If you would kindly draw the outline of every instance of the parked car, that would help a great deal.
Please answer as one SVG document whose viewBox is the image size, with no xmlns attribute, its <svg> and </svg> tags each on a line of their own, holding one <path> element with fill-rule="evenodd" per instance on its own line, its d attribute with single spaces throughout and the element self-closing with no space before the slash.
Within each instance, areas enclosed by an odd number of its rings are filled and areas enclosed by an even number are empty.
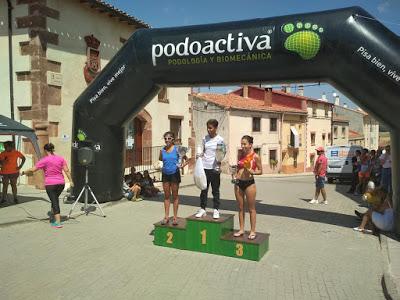
<svg viewBox="0 0 400 300">
<path fill-rule="evenodd" d="M 343 181 L 352 180 L 352 158 L 355 154 L 356 150 L 362 150 L 362 146 L 354 145 L 352 146 L 328 146 L 326 149 L 326 156 L 328 160 L 327 173 L 326 177 L 329 183 L 331 183 L 336 179 Z"/>
</svg>

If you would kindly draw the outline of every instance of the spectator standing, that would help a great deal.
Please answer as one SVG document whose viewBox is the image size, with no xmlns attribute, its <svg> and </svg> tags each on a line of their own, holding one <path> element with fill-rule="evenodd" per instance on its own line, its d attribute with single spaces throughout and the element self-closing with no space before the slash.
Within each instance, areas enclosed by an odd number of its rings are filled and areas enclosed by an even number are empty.
<svg viewBox="0 0 400 300">
<path fill-rule="evenodd" d="M 375 150 L 371 150 L 370 152 L 371 162 L 371 179 L 374 183 L 376 186 L 380 185 L 381 175 L 381 171 L 382 167 L 380 161 L 379 156 Z"/>
<path fill-rule="evenodd" d="M 323 200 L 322 204 L 328 204 L 326 192 L 324 188 L 324 185 L 327 168 L 327 159 L 325 155 L 325 152 L 323 147 L 319 147 L 316 149 L 318 157 L 316 161 L 314 169 L 315 181 L 315 186 L 316 186 L 314 198 L 308 203 L 313 204 L 317 204 L 319 203 L 318 198 L 320 193 L 322 194 Z"/>
<path fill-rule="evenodd" d="M 365 188 L 369 180 L 372 168 L 371 162 L 368 149 L 364 148 L 361 153 L 360 160 L 360 169 L 358 173 L 359 181 L 358 185 L 356 187 L 354 194 L 355 196 L 359 196 L 359 195 L 364 193 L 365 192 Z"/>
<path fill-rule="evenodd" d="M 360 150 L 356 150 L 355 154 L 352 158 L 352 179 L 351 186 L 347 193 L 354 193 L 359 182 L 358 171 L 359 173 L 360 167 L 360 160 L 361 152 Z"/>
<path fill-rule="evenodd" d="M 392 174 L 391 169 L 392 165 L 391 152 L 390 145 L 385 146 L 385 153 L 380 156 L 380 159 L 382 167 L 382 172 L 381 183 L 382 187 L 387 193 L 391 193 L 392 191 Z"/>
<path fill-rule="evenodd" d="M 0 161 L 1 169 L 0 174 L 3 178 L 3 182 L 2 197 L 0 203 L 6 202 L 7 197 L 8 185 L 10 184 L 12 189 L 13 199 L 15 204 L 18 204 L 17 193 L 17 180 L 19 176 L 19 171 L 24 164 L 26 159 L 24 155 L 20 151 L 15 150 L 13 141 L 8 141 L 4 143 L 5 150 L 0 153 Z M 17 162 L 20 158 L 20 163 Z"/>
</svg>

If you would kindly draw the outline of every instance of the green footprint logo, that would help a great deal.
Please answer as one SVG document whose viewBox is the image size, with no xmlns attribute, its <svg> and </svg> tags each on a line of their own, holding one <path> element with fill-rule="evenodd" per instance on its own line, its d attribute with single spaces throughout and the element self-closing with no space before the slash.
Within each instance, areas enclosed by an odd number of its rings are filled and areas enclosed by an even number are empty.
<svg viewBox="0 0 400 300">
<path fill-rule="evenodd" d="M 282 31 L 287 34 L 291 34 L 285 39 L 284 46 L 287 50 L 297 53 L 302 59 L 307 60 L 314 58 L 320 50 L 321 42 L 320 33 L 323 33 L 324 29 L 316 24 L 297 22 L 296 24 L 288 23 L 282 26 Z"/>
<path fill-rule="evenodd" d="M 87 136 L 85 132 L 83 130 L 79 129 L 78 128 L 77 139 L 80 141 L 85 141 Z"/>
</svg>

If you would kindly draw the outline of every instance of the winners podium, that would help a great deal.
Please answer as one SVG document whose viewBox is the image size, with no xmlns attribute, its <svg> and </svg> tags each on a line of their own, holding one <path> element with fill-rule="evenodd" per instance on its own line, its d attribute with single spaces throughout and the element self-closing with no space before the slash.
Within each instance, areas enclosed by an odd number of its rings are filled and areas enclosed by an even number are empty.
<svg viewBox="0 0 400 300">
<path fill-rule="evenodd" d="M 174 248 L 202 252 L 233 257 L 257 261 L 259 261 L 268 250 L 269 244 L 269 234 L 261 233 L 257 232 L 257 237 L 253 240 L 248 240 L 249 231 L 240 237 L 233 237 L 234 214 L 221 214 L 219 219 L 215 220 L 210 214 L 202 218 L 197 218 L 193 215 L 186 218 L 178 218 L 178 226 L 173 226 L 170 221 L 167 225 L 162 225 L 161 222 L 155 223 L 154 240 L 155 245 Z"/>
</svg>

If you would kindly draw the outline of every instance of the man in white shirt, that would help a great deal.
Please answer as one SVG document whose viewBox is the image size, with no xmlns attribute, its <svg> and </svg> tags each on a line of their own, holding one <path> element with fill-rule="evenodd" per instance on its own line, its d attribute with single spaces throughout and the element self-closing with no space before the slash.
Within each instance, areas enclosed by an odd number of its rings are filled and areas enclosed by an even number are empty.
<svg viewBox="0 0 400 300">
<path fill-rule="evenodd" d="M 222 137 L 217 134 L 218 125 L 218 121 L 214 119 L 207 120 L 207 128 L 208 134 L 203 139 L 203 154 L 202 156 L 203 164 L 207 179 L 207 189 L 201 191 L 200 198 L 200 208 L 195 217 L 200 218 L 206 216 L 206 211 L 208 191 L 209 185 L 211 184 L 212 189 L 214 209 L 213 214 L 214 219 L 219 219 L 220 191 L 219 192 L 220 185 L 220 163 L 216 159 L 216 154 L 217 146 L 222 144 L 223 146 L 224 141 Z"/>
<path fill-rule="evenodd" d="M 392 184 L 391 168 L 392 164 L 391 157 L 390 145 L 385 146 L 385 153 L 381 155 L 379 159 L 380 159 L 382 167 L 381 182 L 381 184 L 383 188 L 386 192 L 391 193 L 392 187 L 391 182 Z"/>
</svg>

